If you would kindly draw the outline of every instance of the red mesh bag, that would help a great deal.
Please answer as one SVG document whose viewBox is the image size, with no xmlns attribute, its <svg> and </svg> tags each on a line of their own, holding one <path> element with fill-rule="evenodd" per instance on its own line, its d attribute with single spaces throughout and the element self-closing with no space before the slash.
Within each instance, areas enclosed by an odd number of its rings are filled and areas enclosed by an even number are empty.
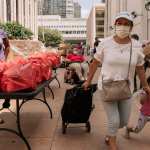
<svg viewBox="0 0 150 150">
<path fill-rule="evenodd" d="M 30 89 L 35 89 L 37 85 L 35 78 L 36 80 L 36 74 L 34 70 L 32 68 L 32 64 L 30 63 L 26 63 L 28 64 L 18 64 L 14 65 L 6 70 L 7 71 L 4 71 L 1 81 L 1 85 L 2 91 L 8 92 L 21 91 L 19 90 Z"/>
<path fill-rule="evenodd" d="M 60 56 L 58 54 L 50 52 L 47 52 L 46 54 L 48 61 L 51 61 L 52 62 L 52 66 L 55 67 L 59 65 L 60 63 Z"/>
</svg>

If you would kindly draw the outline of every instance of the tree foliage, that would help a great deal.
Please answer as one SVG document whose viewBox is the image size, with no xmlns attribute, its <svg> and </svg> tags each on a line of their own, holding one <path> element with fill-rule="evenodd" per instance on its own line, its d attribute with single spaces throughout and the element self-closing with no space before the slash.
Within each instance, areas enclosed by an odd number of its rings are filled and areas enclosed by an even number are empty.
<svg viewBox="0 0 150 150">
<path fill-rule="evenodd" d="M 50 46 L 54 46 L 54 47 L 61 43 L 62 39 L 61 33 L 57 30 L 45 29 L 44 29 L 40 27 L 39 30 L 38 35 L 38 39 L 44 43 L 45 43 L 46 48 L 47 47 Z"/>
<path fill-rule="evenodd" d="M 31 31 L 18 23 L 14 22 L 9 22 L 5 23 L 2 23 L 4 24 L 0 23 L 0 28 L 4 29 L 6 31 L 8 35 L 9 39 L 31 39 L 33 34 Z"/>
</svg>

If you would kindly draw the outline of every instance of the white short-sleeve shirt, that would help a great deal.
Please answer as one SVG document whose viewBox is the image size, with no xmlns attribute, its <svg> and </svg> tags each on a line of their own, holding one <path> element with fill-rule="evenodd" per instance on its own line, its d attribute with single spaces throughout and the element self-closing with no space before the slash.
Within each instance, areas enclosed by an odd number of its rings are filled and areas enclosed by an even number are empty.
<svg viewBox="0 0 150 150">
<path fill-rule="evenodd" d="M 113 36 L 110 37 L 106 38 L 100 43 L 94 56 L 94 58 L 102 63 L 101 73 L 99 77 L 98 83 L 98 87 L 101 91 L 102 87 L 102 77 L 103 79 L 104 80 L 111 80 L 115 81 L 127 79 L 129 62 L 130 57 L 131 43 L 125 44 L 119 44 L 114 40 Z M 132 51 L 131 64 L 129 74 L 130 85 L 131 91 L 133 91 L 134 83 L 133 84 L 135 71 L 136 66 L 142 66 L 144 63 L 144 54 L 141 52 L 143 51 L 141 43 L 135 40 L 132 40 Z"/>
</svg>

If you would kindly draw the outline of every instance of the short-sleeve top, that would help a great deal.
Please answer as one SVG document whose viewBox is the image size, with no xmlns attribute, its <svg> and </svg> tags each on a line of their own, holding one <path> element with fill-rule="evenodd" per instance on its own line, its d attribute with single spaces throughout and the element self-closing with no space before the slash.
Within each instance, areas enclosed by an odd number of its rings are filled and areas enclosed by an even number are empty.
<svg viewBox="0 0 150 150">
<path fill-rule="evenodd" d="M 4 49 L 3 39 L 6 38 L 7 38 L 7 34 L 1 29 L 0 30 L 0 60 L 5 60 Z"/>
<path fill-rule="evenodd" d="M 102 89 L 102 79 L 105 80 L 111 80 L 115 81 L 127 79 L 128 73 L 128 69 L 130 56 L 131 44 L 132 46 L 131 64 L 130 67 L 129 74 L 130 88 L 133 93 L 134 86 L 134 82 L 133 84 L 135 71 L 136 66 L 142 66 L 144 63 L 144 54 L 141 52 L 143 51 L 141 43 L 137 41 L 132 39 L 132 45 L 131 43 L 125 44 L 119 44 L 114 40 L 113 36 L 110 37 L 106 38 L 100 43 L 94 56 L 94 58 L 102 63 L 101 73 L 100 74 L 98 82 L 98 87 L 101 91 Z"/>
</svg>

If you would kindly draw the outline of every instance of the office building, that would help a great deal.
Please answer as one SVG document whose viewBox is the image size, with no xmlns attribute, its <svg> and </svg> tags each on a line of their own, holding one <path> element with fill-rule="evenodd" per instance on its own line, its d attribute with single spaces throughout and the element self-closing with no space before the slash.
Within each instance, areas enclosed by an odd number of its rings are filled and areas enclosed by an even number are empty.
<svg viewBox="0 0 150 150">
<path fill-rule="evenodd" d="M 43 16 L 38 16 L 38 26 L 41 27 L 50 29 L 55 30 L 57 30 L 61 32 L 64 40 L 67 41 L 71 40 L 74 41 L 86 41 L 86 19 L 80 18 L 61 18 L 61 17 L 57 15 L 53 16 L 49 15 L 41 15 Z"/>
<path fill-rule="evenodd" d="M 96 37 L 100 39 L 104 38 L 104 24 L 105 8 L 105 4 L 101 3 L 100 4 L 96 4 L 91 10 L 87 20 L 87 43 L 91 46 L 89 47 L 93 48 L 95 39 Z"/>
<path fill-rule="evenodd" d="M 0 22 L 4 23 L 9 21 L 10 22 L 14 21 L 19 23 L 27 28 L 29 28 L 33 33 L 35 38 L 37 38 L 38 34 L 37 21 L 37 1 L 35 0 L 0 0 Z"/>
</svg>

